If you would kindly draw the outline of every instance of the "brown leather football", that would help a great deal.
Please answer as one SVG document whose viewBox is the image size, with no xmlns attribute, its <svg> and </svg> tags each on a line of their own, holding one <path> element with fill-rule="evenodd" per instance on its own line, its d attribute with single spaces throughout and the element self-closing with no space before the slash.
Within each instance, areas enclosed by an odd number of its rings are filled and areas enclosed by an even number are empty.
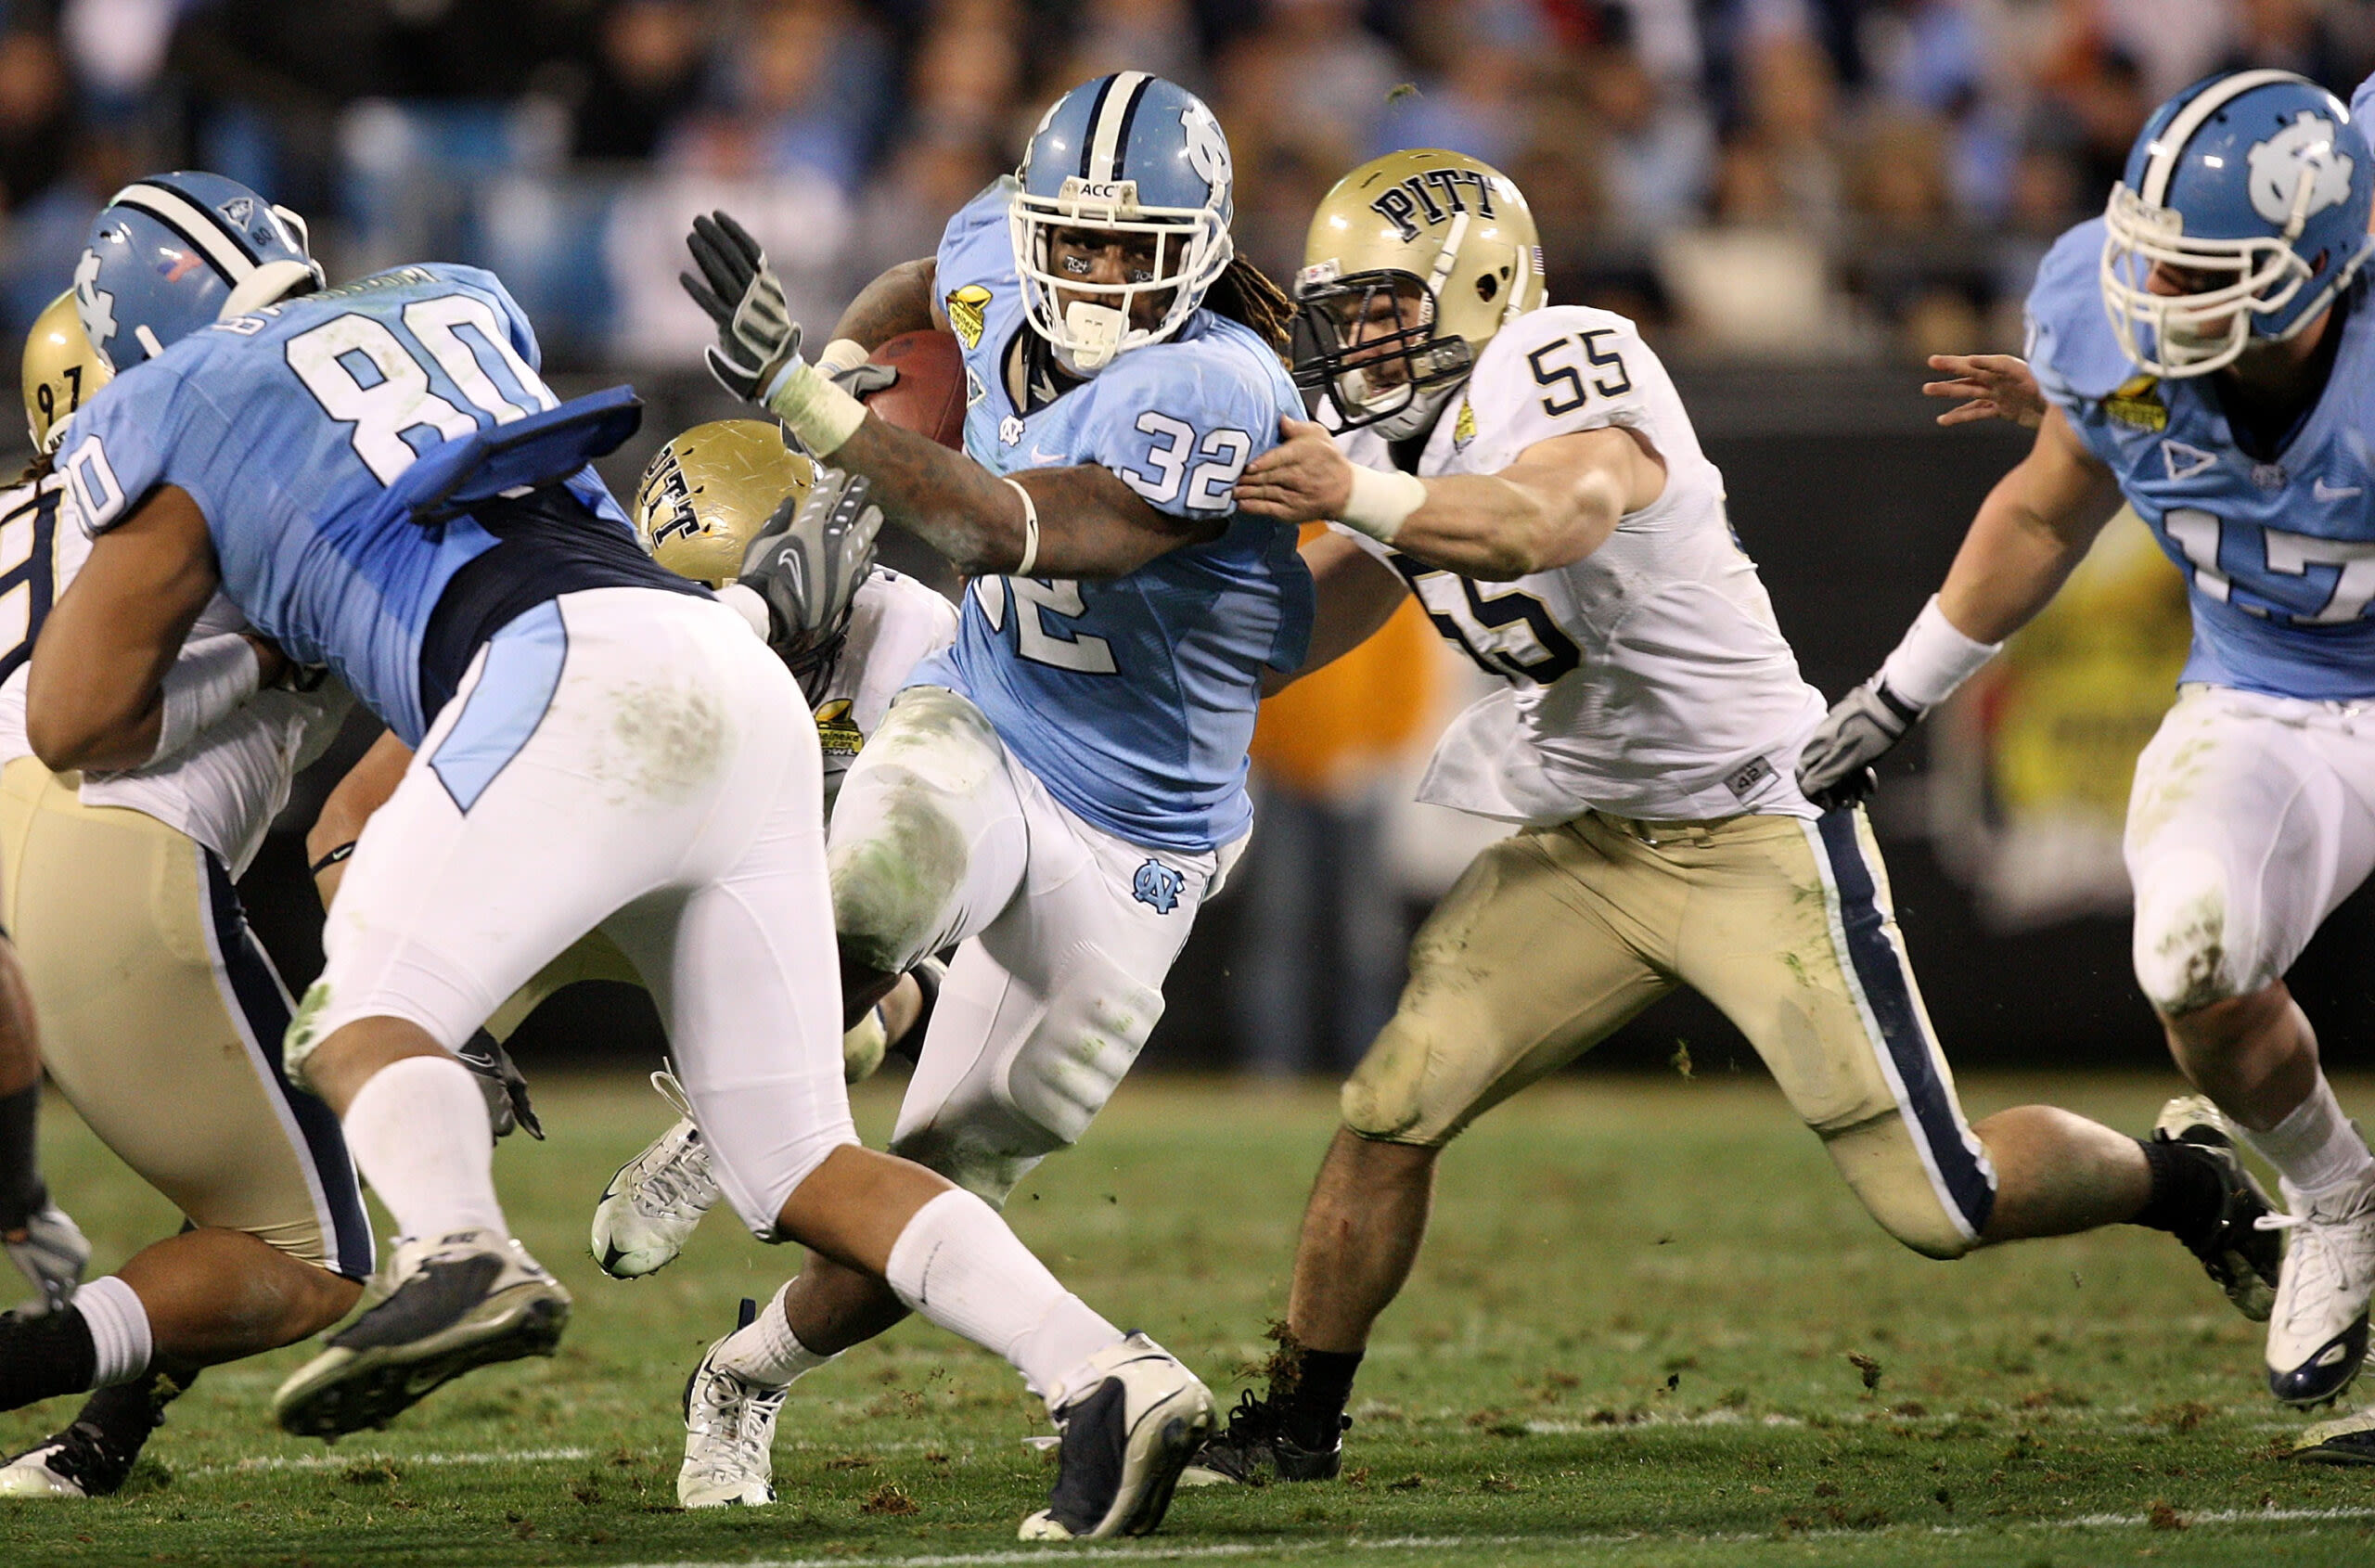
<svg viewBox="0 0 2375 1568">
<path fill-rule="evenodd" d="M 943 445 L 962 450 L 967 398 L 966 374 L 956 339 L 952 333 L 927 329 L 898 335 L 879 345 L 870 357 L 872 362 L 896 367 L 899 379 L 889 387 L 864 398 L 868 408 L 892 425 L 927 435 Z"/>
</svg>

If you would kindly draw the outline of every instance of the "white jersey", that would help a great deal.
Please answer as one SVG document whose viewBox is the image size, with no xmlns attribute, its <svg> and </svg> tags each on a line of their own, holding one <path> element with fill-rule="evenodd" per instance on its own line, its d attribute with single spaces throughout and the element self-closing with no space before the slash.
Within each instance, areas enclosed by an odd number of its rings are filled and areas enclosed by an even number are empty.
<svg viewBox="0 0 2375 1568">
<path fill-rule="evenodd" d="M 918 581 L 879 566 L 862 582 L 854 594 L 845 644 L 815 712 L 823 755 L 824 796 L 828 817 L 848 770 L 918 662 L 954 643 L 958 626 L 957 610 L 945 598 Z"/>
<path fill-rule="evenodd" d="M 343 688 L 333 682 L 315 693 L 263 690 L 199 737 L 180 754 L 156 768 L 85 775 L 78 794 L 84 804 L 135 809 L 187 835 L 220 856 L 235 879 L 243 873 L 289 794 L 293 774 L 327 748 L 352 700 Z M 27 570 L 47 577 L 38 613 L 63 593 L 92 548 L 69 485 L 55 474 L 0 492 L 0 555 L 15 572 Z M 29 664 L 21 660 L 0 686 L 0 766 L 32 752 L 24 728 Z M 40 626 L 31 580 L 0 596 L 0 638 L 14 637 L 0 658 L 28 649 Z M 249 624 L 241 610 L 218 592 L 191 630 L 189 641 L 240 630 Z"/>
<path fill-rule="evenodd" d="M 1503 327 L 1484 348 L 1462 393 L 1440 417 L 1417 466 L 1419 476 L 1497 473 L 1544 440 L 1615 425 L 1637 431 L 1664 461 L 1667 482 L 1655 503 L 1625 516 L 1603 546 L 1577 563 L 1505 583 L 1481 582 L 1428 567 L 1357 533 L 1350 535 L 1404 575 L 1442 634 L 1508 685 L 1458 714 L 1439 742 L 1418 798 L 1488 817 L 1539 824 L 1567 820 L 1589 809 L 1646 820 L 1703 820 L 1753 812 L 1815 817 L 1792 778 L 1797 752 L 1826 710 L 1821 695 L 1802 678 L 1754 566 L 1730 531 L 1721 473 L 1705 456 L 1670 378 L 1628 319 L 1598 309 L 1552 305 Z M 1336 438 L 1351 461 L 1386 471 L 1394 467 L 1386 440 L 1365 428 Z"/>
</svg>

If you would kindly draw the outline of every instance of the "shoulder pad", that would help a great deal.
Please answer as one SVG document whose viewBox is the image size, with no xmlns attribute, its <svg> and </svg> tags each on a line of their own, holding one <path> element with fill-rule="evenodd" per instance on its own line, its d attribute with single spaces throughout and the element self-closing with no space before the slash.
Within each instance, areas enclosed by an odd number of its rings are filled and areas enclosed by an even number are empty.
<svg viewBox="0 0 2375 1568">
<path fill-rule="evenodd" d="M 2026 303 L 2029 332 L 2027 356 L 2045 388 L 2088 400 L 2101 400 L 2138 373 L 2112 333 L 2102 302 L 2099 277 L 2105 227 L 2099 217 L 2076 225 L 2058 239 L 2042 263 Z"/>
</svg>

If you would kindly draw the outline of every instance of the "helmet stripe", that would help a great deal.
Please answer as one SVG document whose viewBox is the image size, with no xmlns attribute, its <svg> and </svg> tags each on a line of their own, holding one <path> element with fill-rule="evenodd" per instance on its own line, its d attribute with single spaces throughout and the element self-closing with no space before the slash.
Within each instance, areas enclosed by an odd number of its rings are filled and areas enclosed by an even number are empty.
<svg viewBox="0 0 2375 1568">
<path fill-rule="evenodd" d="M 1084 177 L 1095 181 L 1111 181 L 1120 178 L 1120 162 L 1126 145 L 1126 132 L 1137 102 L 1152 77 L 1145 71 L 1127 71 L 1116 73 L 1100 96 L 1091 116 L 1092 134 L 1084 159 Z"/>
<path fill-rule="evenodd" d="M 109 204 L 137 210 L 172 228 L 195 247 L 213 266 L 228 285 L 235 286 L 254 271 L 257 264 L 242 245 L 228 237 L 212 213 L 168 187 L 148 184 L 135 184 L 119 192 Z"/>
<path fill-rule="evenodd" d="M 2276 83 L 2291 83 L 2315 86 L 2295 73 L 2270 68 L 2241 71 L 2215 82 L 2186 105 L 2150 145 L 2139 195 L 2147 205 L 2164 206 L 2169 184 L 2176 174 L 2186 145 L 2213 114 L 2246 92 Z"/>
</svg>

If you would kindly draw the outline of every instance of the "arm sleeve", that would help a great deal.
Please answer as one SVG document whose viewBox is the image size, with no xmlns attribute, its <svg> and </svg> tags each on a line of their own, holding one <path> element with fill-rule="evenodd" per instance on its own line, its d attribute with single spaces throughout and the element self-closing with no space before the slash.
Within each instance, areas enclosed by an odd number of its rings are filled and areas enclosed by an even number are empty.
<svg viewBox="0 0 2375 1568">
<path fill-rule="evenodd" d="M 1226 346 L 1187 345 L 1147 347 L 1123 355 L 1098 378 L 1093 387 L 1094 404 L 1082 427 L 1078 460 L 1105 466 L 1156 508 L 1178 516 L 1212 517 L 1235 511 L 1235 484 L 1249 461 L 1277 444 L 1282 409 L 1273 390 L 1255 366 Z"/>
</svg>

